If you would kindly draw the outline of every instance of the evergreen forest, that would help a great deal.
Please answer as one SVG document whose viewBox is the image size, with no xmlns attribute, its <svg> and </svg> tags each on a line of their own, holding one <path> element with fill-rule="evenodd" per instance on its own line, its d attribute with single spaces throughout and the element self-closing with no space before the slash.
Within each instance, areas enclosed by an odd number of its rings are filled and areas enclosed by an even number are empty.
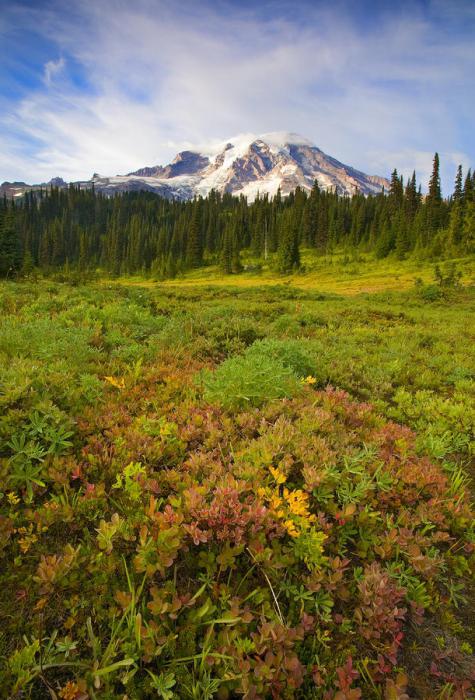
<svg viewBox="0 0 475 700">
<path fill-rule="evenodd" d="M 4 199 L 0 206 L 0 277 L 27 275 L 35 268 L 47 271 L 70 269 L 82 271 L 98 269 L 113 276 L 139 274 L 159 279 L 172 278 L 190 269 L 217 263 L 224 274 L 239 273 L 242 269 L 241 251 L 246 251 L 255 262 L 268 261 L 277 272 L 288 273 L 301 268 L 300 249 L 309 248 L 320 254 L 330 254 L 337 250 L 371 252 L 378 258 L 393 256 L 400 261 L 408 256 L 433 259 L 469 254 L 475 250 L 475 172 L 464 173 L 459 165 L 452 195 L 444 199 L 441 192 L 439 155 L 435 153 L 427 195 L 422 195 L 414 174 L 406 181 L 393 170 L 388 191 L 374 197 L 356 194 L 351 197 L 320 189 L 316 181 L 309 195 L 299 187 L 287 197 L 259 197 L 251 204 L 244 198 L 212 191 L 208 197 L 185 201 L 168 200 L 146 192 L 127 193 L 109 197 L 71 185 L 66 189 L 52 188 L 46 191 L 27 193 L 18 203 Z"/>
</svg>

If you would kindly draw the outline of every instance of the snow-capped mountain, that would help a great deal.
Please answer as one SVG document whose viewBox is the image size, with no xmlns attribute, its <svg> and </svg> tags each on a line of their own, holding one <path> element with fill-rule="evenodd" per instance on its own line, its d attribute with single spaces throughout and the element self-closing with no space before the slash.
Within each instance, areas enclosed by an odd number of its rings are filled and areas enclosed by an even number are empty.
<svg viewBox="0 0 475 700">
<path fill-rule="evenodd" d="M 94 174 L 90 181 L 84 182 L 82 186 L 94 185 L 96 190 L 111 195 L 119 192 L 147 190 L 168 198 L 189 199 L 199 195 L 205 196 L 212 190 L 246 196 L 252 202 L 258 194 L 274 196 L 280 187 L 282 195 L 287 195 L 298 186 L 310 191 L 316 179 L 321 188 L 349 195 L 359 192 L 366 195 L 378 193 L 389 186 L 388 180 L 378 176 L 369 176 L 328 156 L 308 140 L 294 133 L 274 132 L 260 135 L 244 134 L 206 148 L 193 148 L 180 152 L 171 163 L 165 166 L 144 167 L 128 174 L 106 177 Z"/>
<path fill-rule="evenodd" d="M 94 178 L 95 188 L 107 192 L 143 189 L 151 190 L 166 196 L 184 199 L 199 195 L 205 196 L 213 189 L 247 197 L 251 202 L 258 194 L 274 196 L 279 188 L 284 196 L 299 186 L 310 190 L 316 180 L 322 189 L 334 189 L 341 194 L 352 194 L 359 192 L 366 194 L 374 194 L 389 186 L 385 178 L 367 175 L 330 157 L 306 139 L 296 134 L 283 132 L 274 132 L 260 135 L 248 134 L 241 135 L 204 150 L 192 149 L 180 152 L 169 165 L 142 168 L 123 176 Z"/>
</svg>

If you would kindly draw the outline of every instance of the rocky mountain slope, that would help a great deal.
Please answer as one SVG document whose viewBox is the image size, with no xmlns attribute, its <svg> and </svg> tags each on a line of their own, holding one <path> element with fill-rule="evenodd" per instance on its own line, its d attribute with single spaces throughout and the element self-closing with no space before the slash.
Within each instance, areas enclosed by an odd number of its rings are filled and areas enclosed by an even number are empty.
<svg viewBox="0 0 475 700">
<path fill-rule="evenodd" d="M 335 190 L 339 193 L 351 195 L 358 192 L 366 195 L 379 193 L 390 184 L 384 177 L 365 174 L 332 158 L 306 139 L 292 133 L 274 132 L 258 136 L 251 134 L 241 135 L 206 149 L 193 149 L 180 152 L 170 164 L 163 166 L 144 167 L 129 174 L 103 177 L 95 173 L 91 180 L 79 183 L 84 187 L 95 186 L 96 190 L 112 196 L 118 192 L 148 190 L 169 198 L 188 199 L 199 195 L 206 196 L 212 189 L 247 197 L 250 202 L 258 195 L 275 195 L 280 187 L 283 197 L 299 186 L 309 191 L 316 179 L 322 189 Z M 0 187 L 9 196 L 17 196 L 30 187 L 24 183 L 4 183 Z M 50 184 L 62 186 L 61 178 L 55 178 Z"/>
</svg>

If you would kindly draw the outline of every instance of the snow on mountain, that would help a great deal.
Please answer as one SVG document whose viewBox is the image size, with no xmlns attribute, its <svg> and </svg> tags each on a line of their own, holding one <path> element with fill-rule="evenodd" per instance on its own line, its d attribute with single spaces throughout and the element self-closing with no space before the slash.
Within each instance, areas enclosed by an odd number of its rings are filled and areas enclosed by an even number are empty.
<svg viewBox="0 0 475 700">
<path fill-rule="evenodd" d="M 251 202 L 258 194 L 274 196 L 279 188 L 285 197 L 298 186 L 310 191 L 315 179 L 323 189 L 333 189 L 342 194 L 351 194 L 358 192 L 365 194 L 376 194 L 389 184 L 385 178 L 370 176 L 343 164 L 324 153 L 307 139 L 293 133 L 283 132 L 273 132 L 260 135 L 242 134 L 223 142 L 198 150 L 190 149 L 179 154 L 170 165 L 143 168 L 128 175 L 123 179 L 106 178 L 108 187 L 114 186 L 122 188 L 128 184 L 134 189 L 142 182 L 145 188 L 164 192 L 163 188 L 174 192 L 176 197 L 185 198 L 197 195 L 205 196 L 213 189 L 247 197 Z"/>
<path fill-rule="evenodd" d="M 309 191 L 316 180 L 321 188 L 351 195 L 358 192 L 365 195 L 377 193 L 390 186 L 387 179 L 373 175 L 369 176 L 328 156 L 310 141 L 297 134 L 288 132 L 272 132 L 259 135 L 248 133 L 241 134 L 228 140 L 197 148 L 189 148 L 179 153 L 171 163 L 165 166 L 145 167 L 125 175 L 101 176 L 95 173 L 90 181 L 79 183 L 83 187 L 90 187 L 93 183 L 96 190 L 111 195 L 119 192 L 147 190 L 168 198 L 189 199 L 200 195 L 204 197 L 212 190 L 246 196 L 251 202 L 259 195 L 275 196 L 279 188 L 284 197 L 299 187 Z"/>
</svg>

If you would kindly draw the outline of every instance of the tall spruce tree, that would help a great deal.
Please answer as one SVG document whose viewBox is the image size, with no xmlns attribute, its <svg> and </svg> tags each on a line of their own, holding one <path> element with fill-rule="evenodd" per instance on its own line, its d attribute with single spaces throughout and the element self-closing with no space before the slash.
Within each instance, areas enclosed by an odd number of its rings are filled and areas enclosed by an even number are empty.
<svg viewBox="0 0 475 700">
<path fill-rule="evenodd" d="M 233 270 L 233 241 L 232 232 L 228 223 L 223 234 L 221 253 L 220 260 L 220 268 L 224 274 L 231 274 Z"/>
<path fill-rule="evenodd" d="M 463 202 L 462 173 L 462 167 L 460 164 L 457 170 L 450 214 L 449 225 L 449 244 L 456 249 L 458 248 L 462 240 L 463 234 L 464 212 Z"/>
<path fill-rule="evenodd" d="M 300 261 L 299 242 L 297 226 L 292 214 L 292 210 L 286 210 L 283 215 L 282 230 L 281 238 L 277 252 L 278 262 L 278 270 L 282 273 L 288 273 L 300 267 Z"/>
<path fill-rule="evenodd" d="M 443 223 L 442 218 L 442 201 L 440 177 L 440 163 L 437 151 L 434 156 L 432 173 L 429 182 L 428 194 L 426 200 L 428 238 L 427 242 L 431 239 L 436 231 L 441 228 Z"/>
<path fill-rule="evenodd" d="M 203 261 L 203 249 L 201 229 L 201 222 L 200 201 L 196 200 L 193 204 L 192 216 L 188 232 L 186 255 L 186 263 L 188 267 L 193 268 L 199 267 Z"/>
<path fill-rule="evenodd" d="M 0 221 L 0 277 L 8 277 L 12 276 L 18 272 L 21 266 L 22 259 L 20 239 L 18 233 L 15 212 L 12 206 L 6 208 Z"/>
</svg>

